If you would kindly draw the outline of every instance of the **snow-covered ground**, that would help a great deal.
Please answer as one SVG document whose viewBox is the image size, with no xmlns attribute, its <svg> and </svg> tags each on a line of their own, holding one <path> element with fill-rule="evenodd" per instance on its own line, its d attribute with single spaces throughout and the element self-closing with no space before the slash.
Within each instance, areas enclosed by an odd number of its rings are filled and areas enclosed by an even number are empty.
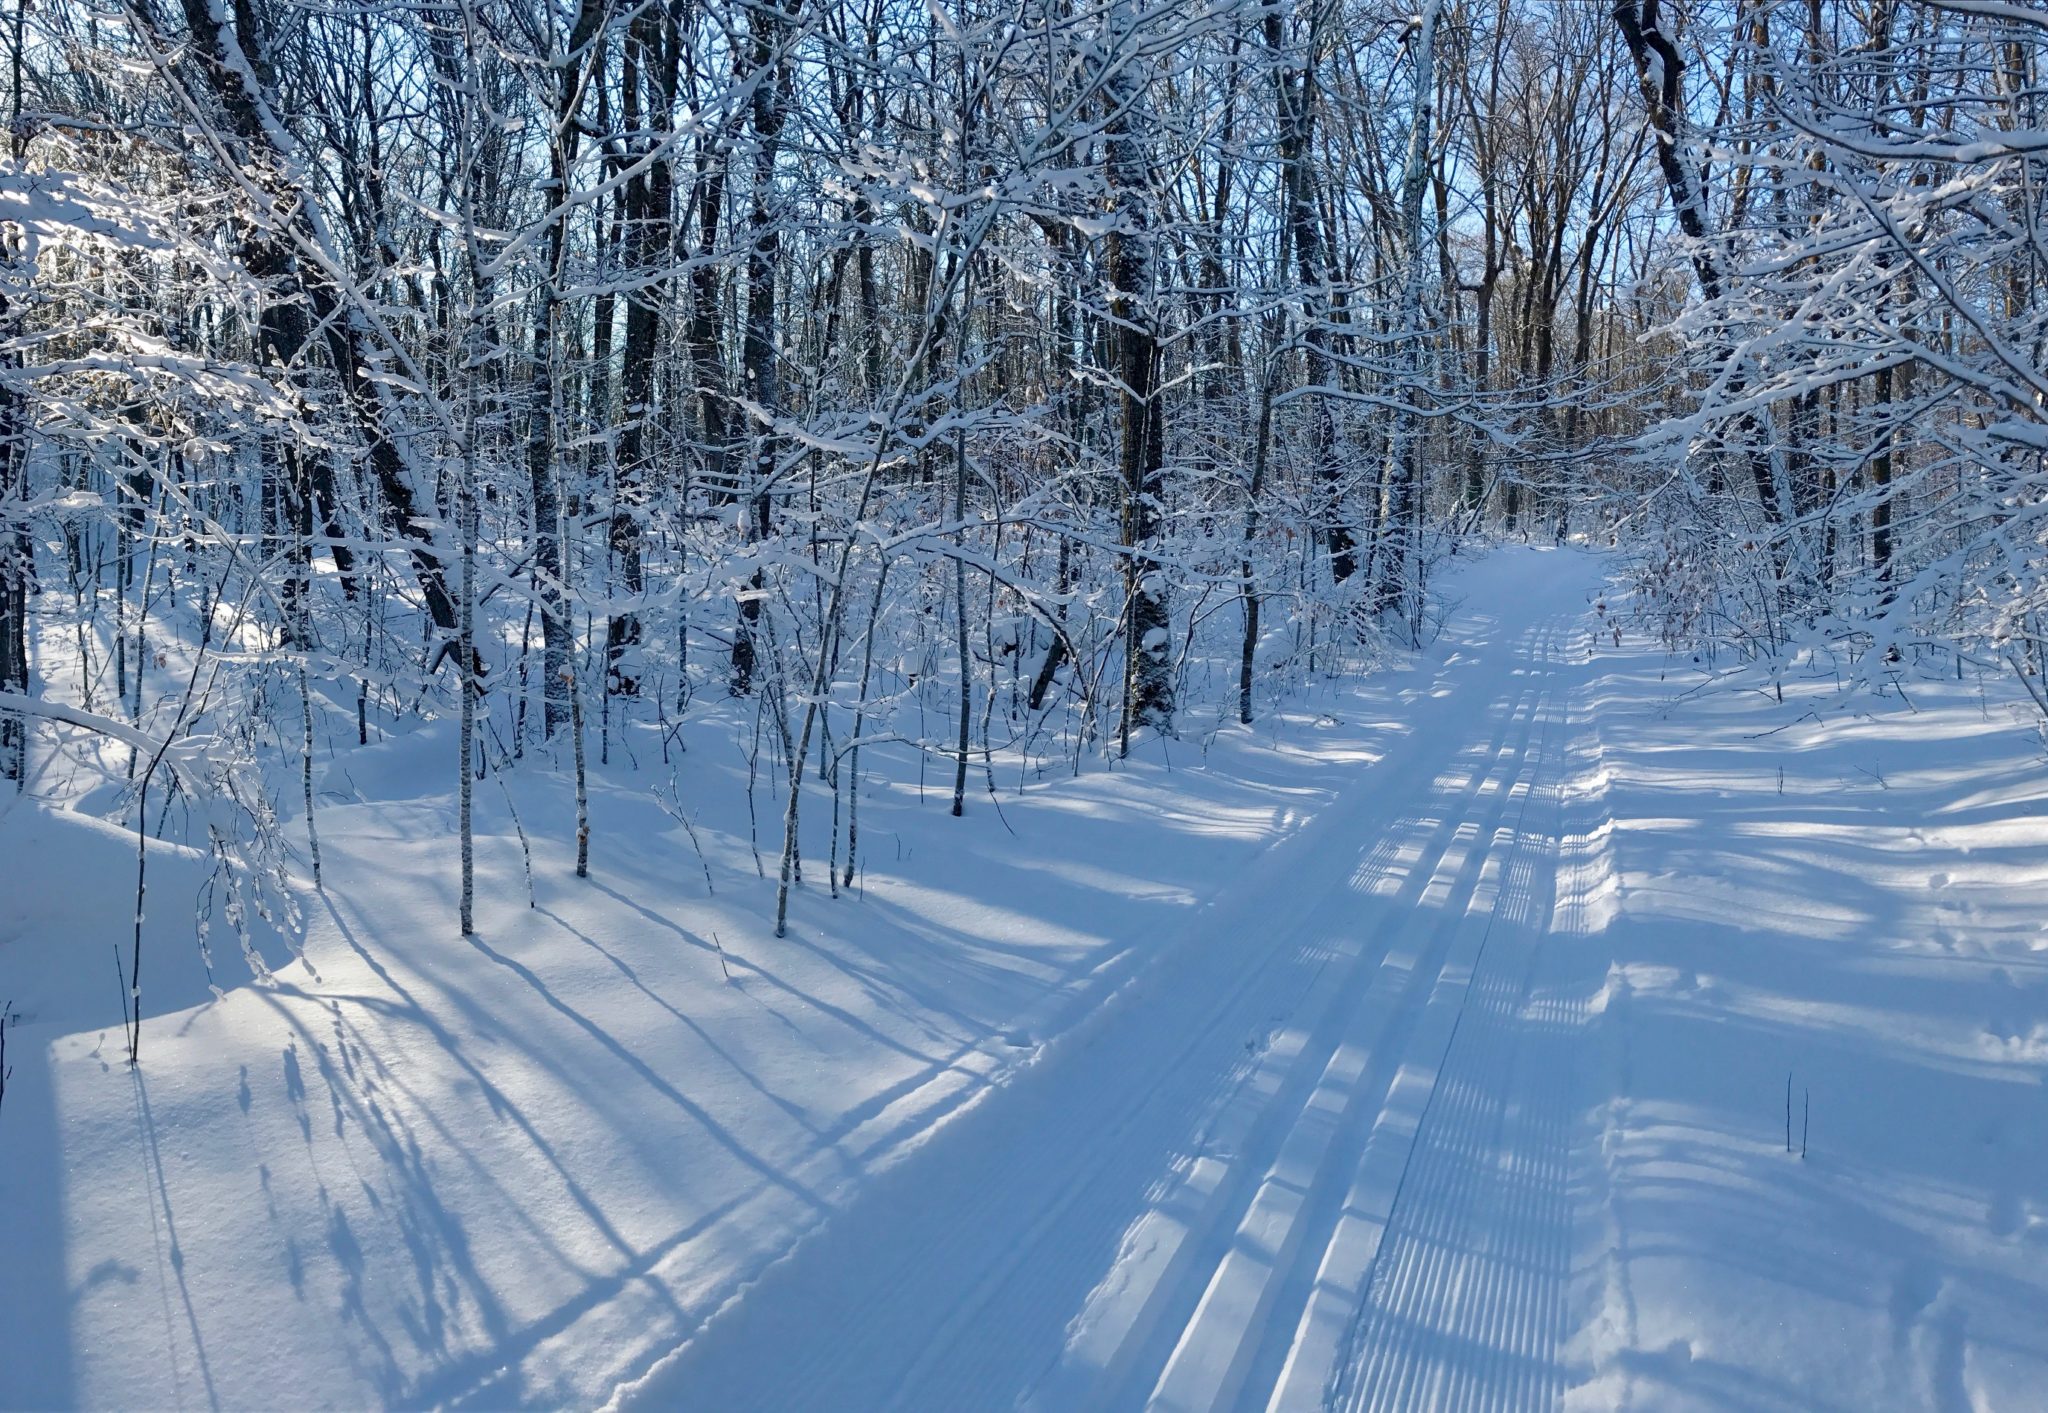
<svg viewBox="0 0 2048 1413">
<path fill-rule="evenodd" d="M 534 770 L 510 782 L 537 857 L 533 909 L 503 795 L 483 787 L 479 936 L 457 936 L 449 739 L 437 730 L 337 755 L 322 779 L 327 895 L 306 894 L 306 960 L 211 1001 L 182 919 L 197 867 L 154 855 L 141 1068 L 123 1064 L 111 940 L 127 935 L 133 838 L 32 799 L 0 814 L 0 996 L 17 1010 L 0 1135 L 0 1402 L 10 1406 L 618 1405 L 717 1409 L 1448 1408 L 2016 1408 L 2040 1405 L 2048 1368 L 2048 771 L 2023 720 L 1971 683 L 1926 683 L 1844 710 L 1829 684 L 1698 694 L 1699 672 L 1607 627 L 1598 559 L 1573 551 L 1505 550 L 1462 572 L 1446 637 L 1406 669 L 1297 700 L 1254 728 L 1201 726 L 1128 766 L 1033 780 L 955 821 L 909 763 L 881 766 L 862 812 L 867 868 L 854 895 L 826 897 L 815 864 L 782 942 L 747 840 L 744 761 L 716 716 L 691 729 L 675 777 L 709 861 L 652 798 L 656 737 L 594 791 L 594 878 L 573 881 L 563 780 Z"/>
</svg>

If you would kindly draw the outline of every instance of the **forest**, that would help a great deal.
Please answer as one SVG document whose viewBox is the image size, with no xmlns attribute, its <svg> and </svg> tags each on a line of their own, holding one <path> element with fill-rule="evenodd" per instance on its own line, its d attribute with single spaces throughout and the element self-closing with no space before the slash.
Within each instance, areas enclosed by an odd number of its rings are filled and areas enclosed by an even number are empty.
<svg viewBox="0 0 2048 1413">
<path fill-rule="evenodd" d="M 476 772 L 565 737 L 600 759 L 637 723 L 678 720 L 704 692 L 753 699 L 759 746 L 788 786 L 765 841 L 789 879 L 807 769 L 839 798 L 878 733 L 950 763 L 955 814 L 995 751 L 1076 757 L 1175 729 L 1191 675 L 1235 674 L 1238 719 L 1300 673 L 1356 670 L 1429 636 L 1431 568 L 1474 534 L 1579 535 L 1627 550 L 1644 612 L 1669 639 L 1771 660 L 1818 650 L 1867 669 L 1909 652 L 2014 674 L 2042 705 L 2042 364 L 2038 12 L 1989 0 L 1664 8 L 1660 2 L 1361 10 L 1326 4 L 1004 8 L 669 4 L 387 6 L 189 2 L 175 15 L 150 5 L 16 8 L 0 458 L 9 550 L 0 563 L 1 770 L 27 780 L 33 723 L 65 720 L 147 751 L 138 788 L 241 813 L 202 825 L 240 885 L 261 886 L 282 847 L 257 786 L 230 777 L 268 754 L 312 756 L 313 716 L 457 717 Z M 64 704 L 30 688 L 31 625 L 69 598 Z M 850 796 L 841 868 L 859 849 Z"/>
<path fill-rule="evenodd" d="M 1434 1285 L 1401 1294 L 1395 1197 L 1347 1304 L 1279 1275 L 1221 1337 L 1232 1215 L 1281 1198 L 1223 1161 L 1198 1278 L 1170 1261 L 1093 1364 L 1156 1194 L 1140 1181 L 1065 1253 L 1039 1365 L 943 1390 L 933 1370 L 1008 1328 L 978 1285 L 966 1334 L 929 1335 L 959 1290 L 865 1338 L 905 1359 L 862 1386 L 854 1353 L 779 1370 L 772 1323 L 873 1269 L 834 1184 L 914 1231 L 919 1143 L 993 1161 L 1013 1088 L 1089 1071 L 1079 1015 L 1165 1055 L 1200 1005 L 1272 984 L 1322 888 L 1424 825 L 1397 881 L 1346 885 L 1382 908 L 1347 981 L 1253 1002 L 1214 1052 L 1234 1094 L 1304 1035 L 1271 1090 L 1311 1106 L 1427 909 L 1483 913 L 1434 1069 L 1464 1055 L 1503 1132 L 1556 1108 L 1557 1170 L 1601 1146 L 1577 1089 L 1511 1098 L 1541 1046 L 1531 980 L 1487 1031 L 1485 959 L 1553 932 L 1652 931 L 1660 879 L 1706 878 L 1684 918 L 1905 947 L 1974 927 L 2010 946 L 1985 1052 L 1912 1071 L 1930 1111 L 1989 1114 L 2048 1066 L 2048 978 L 2023 918 L 2044 888 L 2039 820 L 2048 687 L 2048 11 L 2016 0 L 11 0 L 0 187 L 0 1004 L 0 1201 L 42 1219 L 0 1283 L 1 1407 L 265 1402 L 261 1348 L 226 1355 L 181 1256 L 166 1148 L 251 1114 L 251 1067 L 282 1072 L 296 1127 L 215 1157 L 291 1237 L 289 1296 L 230 1279 L 216 1298 L 247 1321 L 330 1280 L 338 1325 L 303 1337 L 356 1371 L 286 1403 L 580 1405 L 855 1407 L 1090 1406 L 1827 1407 L 1832 1378 L 1879 1379 L 1845 1406 L 2001 1406 L 2048 1364 L 2040 1334 L 1988 1335 L 2048 1292 L 1942 1247 L 1867 1299 L 1933 1384 L 1886 1382 L 1849 1338 L 1801 1355 L 1635 1327 L 1604 1357 L 1551 1328 L 1539 1374 L 1445 1349 L 1506 1336 Z M 816 1189 L 797 1158 L 745 1157 L 725 1188 L 661 1176 L 604 1199 L 484 1052 L 503 1042 L 564 1086 L 551 1105 L 645 1085 L 683 1168 L 780 1105 L 834 1153 L 918 1093 L 929 1105 Z M 1890 963 L 1779 956 L 1803 1001 L 1759 1002 L 1755 1118 L 1790 1153 L 1877 1046 L 1889 1002 L 1824 1022 Z M 1425 931 L 1346 1099 L 1298 1221 L 1326 1260 L 1407 1074 L 1466 941 Z M 1708 1007 L 1718 961 L 1585 965 L 1552 948 L 1587 1034 L 1652 1029 L 1643 966 Z M 2040 1107 L 1991 1124 L 1997 1237 L 2037 1253 L 2048 1223 Z M 737 998 L 802 946 L 814 1013 L 882 1048 L 792 1059 Z M 700 1291 L 655 1273 L 751 1183 L 795 1205 L 745 1227 L 760 1249 Z M 1952 844 L 1961 862 L 1849 902 L 1787 860 L 1827 839 L 1877 860 Z M 1152 952 L 1306 890 L 1263 971 Z M 1399 1174 L 1434 1171 L 1469 1219 L 1514 1203 L 1444 1155 L 1458 1135 L 1423 1124 Z M 86 1325 L 41 1307 L 67 1289 L 153 1310 L 96 1374 Z M 1253 894 L 1239 875 L 1361 792 L 1381 798 Z M 1554 1198 L 1557 1243 L 1624 1209 L 1620 1169 Z M 536 1309 L 493 1306 L 486 1219 L 509 1270 L 566 1262 Z M 139 1211 L 162 1249 L 141 1277 L 84 1258 Z M 412 956 L 461 956 L 524 996 L 503 1012 L 454 970 L 404 983 Z M 710 1099 L 663 1037 L 682 1026 L 742 1076 Z M 276 1152 L 326 1142 L 334 1153 L 281 1219 Z M 1157 1171 L 1199 1187 L 1203 1149 L 1161 1118 Z M 596 1256 L 512 1196 L 529 1161 Z M 1243 1150 L 1279 1167 L 1306 1130 L 1248 1116 Z M 304 1111 L 310 1071 L 378 1091 Z M 115 1163 L 134 1189 L 86 1201 L 81 1175 Z M 1811 905 L 1797 924 L 1759 900 L 1782 884 Z M 628 1038 L 611 994 L 670 1029 Z M 1518 866 L 1552 891 L 1510 917 Z M 507 1112 L 533 1152 L 490 1156 Z M 406 1089 L 416 1050 L 452 1090 Z M 1627 795 L 1690 770 L 1686 800 Z M 1928 901 L 1979 868 L 1983 899 Z M 796 1092 L 808 1063 L 861 1076 Z"/>
</svg>

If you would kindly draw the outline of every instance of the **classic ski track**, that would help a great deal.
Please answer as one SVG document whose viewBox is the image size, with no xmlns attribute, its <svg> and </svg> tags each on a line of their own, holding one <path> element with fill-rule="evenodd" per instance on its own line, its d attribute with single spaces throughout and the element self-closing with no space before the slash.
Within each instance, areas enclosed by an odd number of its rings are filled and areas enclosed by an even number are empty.
<svg viewBox="0 0 2048 1413">
<path fill-rule="evenodd" d="M 1510 778 L 1491 791 L 1492 806 L 1442 896 L 1428 907 L 1409 911 L 1387 959 L 1389 984 L 1377 987 L 1355 1008 L 1344 1040 L 1330 1051 L 1318 1097 L 1329 1096 L 1320 1113 L 1311 1104 L 1280 1146 L 1151 1394 L 1150 1406 L 1166 1409 L 1215 1409 L 1236 1406 L 1272 1327 L 1294 1325 L 1276 1318 L 1303 1250 L 1316 1250 L 1312 1237 L 1335 1224 L 1328 1193 L 1348 1166 L 1357 1167 L 1365 1141 L 1353 1118 L 1370 1098 L 1388 1093 L 1398 1069 L 1431 1052 L 1445 1016 L 1453 1027 L 1498 904 L 1503 854 L 1511 858 L 1521 835 L 1520 825 L 1502 830 L 1512 804 L 1525 813 L 1544 754 L 1531 746 L 1539 726 L 1548 737 L 1549 684 L 1545 681 L 1532 712 L 1521 716 Z M 1418 930 L 1428 937 L 1421 950 L 1409 950 Z"/>
<path fill-rule="evenodd" d="M 1515 804 L 1513 825 L 1495 824 L 1495 844 L 1486 861 L 1487 877 L 1458 922 L 1457 950 L 1435 978 L 1426 1005 L 1410 1008 L 1404 1026 L 1373 1057 L 1374 1073 L 1363 1089 L 1379 1101 L 1356 1112 L 1303 1204 L 1300 1254 L 1276 1273 L 1277 1287 L 1270 1310 L 1249 1335 L 1252 1343 L 1244 1354 L 1243 1406 L 1317 1407 L 1348 1346 L 1343 1336 L 1354 1326 L 1360 1293 L 1381 1251 L 1381 1239 L 1407 1177 L 1424 1117 L 1442 1101 L 1440 1086 L 1474 991 L 1493 987 L 1495 932 L 1502 912 L 1520 896 L 1547 851 L 1545 836 L 1527 829 L 1529 808 L 1551 770 L 1556 723 L 1554 673 L 1546 672 L 1541 741 L 1526 741 L 1516 781 L 1508 794 Z M 1546 621 L 1524 636 L 1524 651 L 1540 661 L 1549 657 L 1558 624 Z"/>
<path fill-rule="evenodd" d="M 1555 670 L 1547 655 L 1561 625 L 1553 616 L 1483 655 L 1504 660 L 1453 692 L 1492 692 L 1506 705 L 1489 743 L 1464 745 L 1427 720 L 1315 821 L 1269 854 L 1325 856 L 1300 838 L 1378 837 L 1378 846 L 1356 869 L 1304 882 L 1265 858 L 1209 909 L 1195 936 L 1116 985 L 1102 1008 L 1047 1044 L 1034 1062 L 980 1096 L 729 1299 L 636 1390 L 650 1401 L 730 1408 L 964 1408 L 1003 1403 L 1041 1377 L 1043 1408 L 1137 1400 L 1158 1375 L 1163 1391 L 1199 1386 L 1226 1406 L 1251 1370 L 1277 1362 L 1309 1284 L 1292 1253 L 1326 1251 L 1346 1170 L 1367 1159 L 1401 1093 L 1404 1056 L 1464 990 L 1522 830 L 1501 828 L 1512 804 L 1525 813 L 1545 761 Z M 1097 1335 L 1106 1363 L 1053 1368 L 1070 1315 L 1135 1272 L 1152 1278 Z M 1243 1227 L 1277 1218 L 1287 1242 L 1259 1279 L 1249 1279 Z M 1375 916 L 1399 919 L 1382 946 L 1356 920 L 1360 887 L 1391 878 L 1393 888 L 1368 894 Z M 1418 775 L 1434 786 L 1410 812 Z"/>
<path fill-rule="evenodd" d="M 1373 1278 L 1354 1324 L 1348 1364 L 1338 1370 L 1336 1388 L 1344 1407 L 1381 1413 L 1421 1406 L 1466 1411 L 1554 1407 L 1564 1391 L 1560 1351 L 1571 1256 L 1567 1187 L 1574 1043 L 1584 1020 L 1570 999 L 1558 996 L 1531 1014 L 1546 933 L 1557 903 L 1556 870 L 1536 871 L 1522 852 L 1523 877 L 1512 879 L 1492 922 L 1486 969 L 1476 976 L 1421 1122 L 1373 1263 Z M 1559 840 L 1564 826 L 1562 771 L 1553 770 L 1548 826 L 1532 838 Z M 1567 708 L 1568 732 L 1578 732 L 1577 712 Z M 1544 649 L 1554 660 L 1560 650 L 1555 640 Z"/>
<path fill-rule="evenodd" d="M 1158 1276 L 1135 1309 L 1123 1308 L 1120 1331 L 1099 1364 L 1072 1358 L 1035 1391 L 1035 1404 L 1048 1410 L 1107 1406 L 1146 1387 L 1129 1385 L 1138 1376 L 1150 1381 L 1205 1308 L 1228 1325 L 1233 1317 L 1200 1303 L 1220 1267 L 1231 1259 L 1236 1221 L 1216 1232 L 1226 1214 L 1244 1219 L 1268 1189 L 1251 1183 L 1282 1158 L 1304 1161 L 1289 1145 L 1313 1144 L 1355 1095 L 1332 1068 L 1376 1047 L 1358 1042 L 1360 1031 L 1400 1024 L 1399 1001 L 1431 977 L 1451 933 L 1457 898 L 1470 896 L 1484 871 L 1490 833 L 1511 792 L 1501 773 L 1520 764 L 1536 699 L 1525 690 L 1458 803 L 1492 799 L 1491 819 L 1476 828 L 1462 810 L 1448 809 L 1408 817 L 1382 837 L 1362 872 L 1367 878 L 1401 877 L 1401 884 L 1386 904 L 1402 919 L 1368 966 L 1357 951 L 1343 985 L 1322 986 L 1313 1043 L 1294 1058 L 1292 1082 L 1281 1092 L 1263 1095 L 1248 1085 L 1235 1096 L 1259 1104 L 1258 1128 L 1243 1145 L 1231 1144 L 1223 1155 L 1200 1154 L 1184 1185 L 1193 1189 L 1206 1161 L 1215 1180 L 1159 1239 L 1127 1238 L 1124 1246 L 1142 1251 Z M 1431 831 L 1412 864 L 1398 858 L 1418 827 Z M 1368 943 L 1349 916 L 1340 924 L 1361 953 Z M 1440 886 L 1445 899 L 1442 910 L 1413 906 Z M 1120 1261 L 1113 1277 L 1128 1283 L 1132 1261 Z M 1140 1227 L 1170 1205 L 1162 1201 L 1140 1219 Z M 1355 901 L 1339 896 L 1347 914 L 1356 912 Z M 941 1406 L 927 1400 L 910 1406 Z"/>
<path fill-rule="evenodd" d="M 1498 993 L 1503 973 L 1503 939 L 1496 934 L 1504 914 L 1542 873 L 1554 836 L 1527 828 L 1529 807 L 1539 793 L 1555 799 L 1556 784 L 1544 789 L 1544 778 L 1556 775 L 1557 645 L 1568 621 L 1556 617 L 1533 624 L 1523 639 L 1525 653 L 1543 665 L 1546 690 L 1543 743 L 1525 757 L 1517 788 L 1521 803 L 1505 845 L 1488 862 L 1500 864 L 1484 907 L 1474 905 L 1467 918 L 1469 964 L 1447 971 L 1411 1028 L 1406 1046 L 1388 1049 L 1379 1063 L 1398 1067 L 1393 1083 L 1375 1082 L 1384 1099 L 1362 1134 L 1355 1128 L 1310 1209 L 1311 1230 L 1302 1247 L 1312 1255 L 1294 1261 L 1275 1309 L 1254 1337 L 1263 1341 L 1248 1378 L 1244 1405 L 1283 1409 L 1320 1407 L 1347 1364 L 1360 1358 L 1358 1322 L 1362 1293 L 1383 1253 L 1383 1240 L 1403 1195 L 1428 1186 L 1410 1175 L 1417 1142 L 1442 1102 L 1443 1077 L 1465 1066 L 1471 996 Z M 1497 1150 L 1465 1154 L 1466 1160 L 1497 1161 Z M 1465 1082 L 1450 1087 L 1484 1097 L 1488 1089 Z M 1511 1075 L 1497 1075 L 1488 1082 L 1505 1088 Z"/>
</svg>

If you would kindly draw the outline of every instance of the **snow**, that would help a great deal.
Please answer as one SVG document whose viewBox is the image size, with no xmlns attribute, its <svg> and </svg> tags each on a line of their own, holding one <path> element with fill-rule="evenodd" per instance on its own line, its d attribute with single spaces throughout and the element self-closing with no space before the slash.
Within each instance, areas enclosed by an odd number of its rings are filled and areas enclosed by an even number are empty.
<svg viewBox="0 0 2048 1413">
<path fill-rule="evenodd" d="M 274 943 L 275 980 L 213 997 L 180 913 L 207 872 L 201 857 L 152 845 L 141 1067 L 123 1064 L 111 957 L 133 908 L 133 837 L 57 800 L 24 799 L 0 815 L 0 993 L 19 1013 L 0 1128 L 0 1403 L 7 1406 L 544 1405 L 723 1408 L 1939 1408 L 2027 1406 L 2048 1376 L 2048 783 L 2038 738 L 1975 683 L 1906 681 L 1902 695 L 1841 699 L 1831 678 L 1770 695 L 1725 689 L 1595 617 L 1605 564 L 1576 550 L 1508 549 L 1462 571 L 1445 638 L 1399 671 L 1317 689 L 1257 724 L 1147 742 L 1144 760 L 1018 783 L 954 821 L 909 754 L 873 746 L 864 874 L 850 896 L 825 896 L 822 809 L 785 941 L 747 841 L 745 763 L 717 711 L 693 719 L 674 772 L 716 884 L 651 789 L 666 780 L 653 731 L 593 782 L 594 878 L 573 880 L 570 792 L 546 769 L 506 777 L 535 850 L 535 907 L 499 791 L 478 791 L 478 937 L 457 936 L 452 737 L 442 728 L 332 753 L 319 782 L 326 895 L 302 886 L 305 960 Z"/>
</svg>

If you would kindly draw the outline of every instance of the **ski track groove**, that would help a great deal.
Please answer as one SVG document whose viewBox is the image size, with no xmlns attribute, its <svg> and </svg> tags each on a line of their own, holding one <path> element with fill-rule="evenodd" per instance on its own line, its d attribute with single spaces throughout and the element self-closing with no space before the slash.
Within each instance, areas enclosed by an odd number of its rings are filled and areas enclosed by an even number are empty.
<svg viewBox="0 0 2048 1413">
<path fill-rule="evenodd" d="M 732 1409 L 1040 1407 L 1165 1407 L 1312 1406 L 1346 1390 L 1361 1411 L 1435 1404 L 1477 1410 L 1555 1404 L 1567 1237 L 1563 1214 L 1568 1086 L 1542 1051 L 1570 1030 L 1570 1018 L 1528 1026 L 1557 833 L 1524 827 L 1537 794 L 1558 806 L 1563 780 L 1553 752 L 1563 619 L 1554 614 L 1487 643 L 1493 671 L 1441 669 L 1434 684 L 1492 697 L 1494 726 L 1483 745 L 1458 729 L 1468 717 L 1419 700 L 1415 727 L 1300 833 L 1282 841 L 1193 921 L 1187 941 L 1163 948 L 1015 1074 L 1000 1078 L 731 1296 L 619 1402 Z M 1348 868 L 1328 868 L 1348 838 L 1376 842 Z M 1284 861 L 1326 866 L 1311 877 L 1284 872 Z"/>
</svg>

